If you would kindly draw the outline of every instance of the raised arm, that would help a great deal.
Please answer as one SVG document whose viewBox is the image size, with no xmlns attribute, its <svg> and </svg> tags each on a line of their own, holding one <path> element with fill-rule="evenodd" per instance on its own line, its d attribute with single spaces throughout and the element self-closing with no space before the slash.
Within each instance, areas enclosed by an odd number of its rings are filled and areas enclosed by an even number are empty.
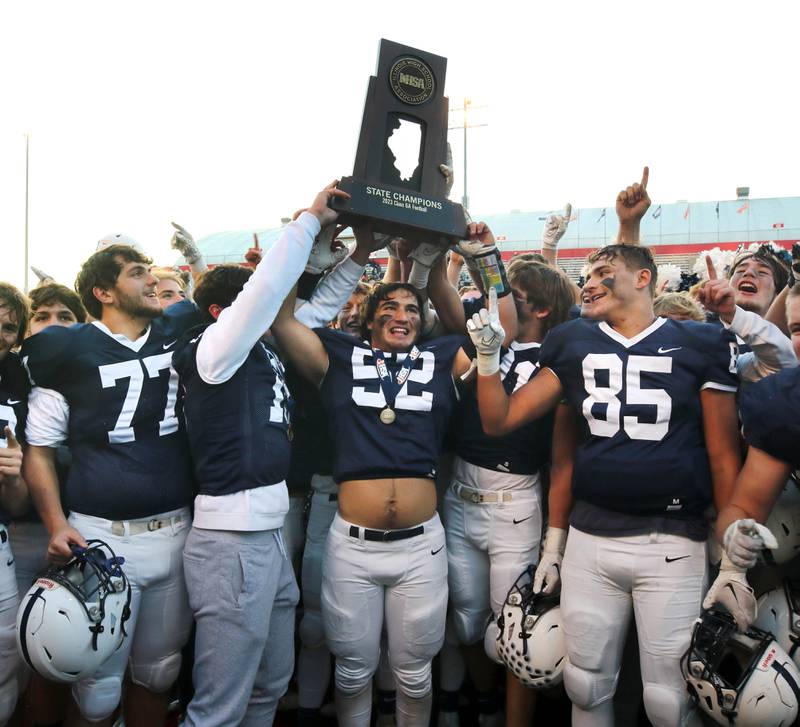
<svg viewBox="0 0 800 727">
<path fill-rule="evenodd" d="M 466 320 L 464 309 L 456 289 L 449 283 L 445 262 L 445 256 L 441 256 L 431 269 L 428 281 L 428 294 L 430 302 L 434 306 L 439 320 L 445 332 L 463 334 L 465 330 Z"/>
<path fill-rule="evenodd" d="M 797 360 L 790 340 L 777 327 L 754 312 L 744 310 L 735 304 L 735 292 L 728 279 L 718 277 L 711 258 L 706 255 L 706 261 L 709 279 L 700 290 L 700 301 L 707 310 L 718 315 L 725 328 L 729 329 L 747 343 L 753 351 L 737 356 L 737 372 L 740 380 L 752 383 L 783 369 L 797 365 Z"/>
<path fill-rule="evenodd" d="M 649 208 L 651 203 L 647 190 L 649 178 L 649 167 L 645 166 L 642 175 L 640 183 L 635 183 L 620 191 L 617 197 L 615 207 L 619 222 L 619 229 L 617 237 L 618 242 L 624 244 L 639 244 L 640 238 L 640 226 L 641 220 Z"/>
<path fill-rule="evenodd" d="M 557 267 L 557 247 L 560 240 L 566 232 L 571 218 L 572 210 L 572 205 L 568 202 L 565 207 L 565 211 L 564 215 L 550 215 L 546 218 L 542 238 L 542 244 L 541 253 L 547 262 L 552 267 Z"/>
<path fill-rule="evenodd" d="M 172 222 L 175 231 L 171 240 L 171 247 L 180 252 L 183 256 L 192 273 L 192 276 L 195 280 L 208 269 L 202 253 L 191 234 L 179 224 Z"/>
<path fill-rule="evenodd" d="M 295 318 L 294 311 L 297 290 L 293 289 L 284 301 L 272 325 L 271 330 L 282 352 L 303 377 L 315 386 L 319 387 L 327 371 L 329 363 L 328 355 L 319 337 L 309 328 L 301 323 Z"/>
<path fill-rule="evenodd" d="M 507 348 L 518 334 L 518 326 L 517 313 L 501 254 L 497 246 L 492 232 L 485 222 L 469 223 L 468 230 L 469 239 L 458 243 L 456 251 L 464 257 L 476 283 L 485 296 L 494 288 L 497 298 L 497 309 L 499 320 L 505 335 L 503 343 Z"/>
<path fill-rule="evenodd" d="M 337 189 L 334 182 L 319 193 L 309 209 L 301 214 L 296 220 L 287 225 L 278 241 L 271 247 L 232 304 L 221 311 L 217 320 L 206 329 L 198 346 L 197 355 L 198 372 L 207 383 L 220 383 L 226 381 L 238 370 L 258 340 L 272 324 L 281 304 L 295 284 L 305 268 L 317 236 L 322 228 L 335 222 L 337 214 L 326 205 L 331 198 L 347 194 Z"/>
<path fill-rule="evenodd" d="M 467 330 L 477 351 L 477 395 L 483 430 L 491 436 L 500 436 L 516 429 L 528 422 L 540 418 L 557 405 L 563 394 L 560 381 L 549 369 L 545 369 L 509 397 L 505 391 L 500 376 L 500 350 L 505 334 L 500 323 L 497 308 L 496 293 L 493 288 L 489 294 L 489 308 L 474 314 L 467 324 Z"/>
</svg>

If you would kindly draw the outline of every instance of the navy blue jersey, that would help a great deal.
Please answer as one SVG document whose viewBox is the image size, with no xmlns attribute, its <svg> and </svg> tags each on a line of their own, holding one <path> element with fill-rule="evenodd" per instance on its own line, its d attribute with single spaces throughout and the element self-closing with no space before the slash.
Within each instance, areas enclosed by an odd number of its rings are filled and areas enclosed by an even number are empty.
<svg viewBox="0 0 800 727">
<path fill-rule="evenodd" d="M 0 363 L 0 447 L 7 447 L 5 428 L 9 427 L 20 444 L 24 443 L 27 387 L 23 369 L 16 354 L 10 351 Z M 0 523 L 8 524 L 9 520 L 8 513 L 0 505 Z"/>
<path fill-rule="evenodd" d="M 274 350 L 263 342 L 258 342 L 233 376 L 221 384 L 207 384 L 197 372 L 196 354 L 204 331 L 199 329 L 186 335 L 177 346 L 173 363 L 185 392 L 184 413 L 199 494 L 219 496 L 282 482 L 287 478 L 290 454 L 288 397 L 283 366 Z"/>
<path fill-rule="evenodd" d="M 748 443 L 789 464 L 795 469 L 800 468 L 800 367 L 794 367 L 767 377 L 747 387 L 741 397 L 739 403 L 744 435 Z"/>
<path fill-rule="evenodd" d="M 69 327 L 51 326 L 26 340 L 23 347 L 23 358 L 33 384 L 60 392 L 69 406 L 68 442 L 73 459 L 67 483 L 66 503 L 72 511 L 113 520 L 141 518 L 190 505 L 192 498 L 193 478 L 188 446 L 181 420 L 182 405 L 177 374 L 172 366 L 173 349 L 178 338 L 197 321 L 197 309 L 190 301 L 186 301 L 172 306 L 152 322 L 147 334 L 133 342 L 121 336 L 115 336 L 96 322 Z"/>
<path fill-rule="evenodd" d="M 712 494 L 710 472 L 704 441 L 700 389 L 708 387 L 734 393 L 737 388 L 736 362 L 737 348 L 733 335 L 714 325 L 659 319 L 633 339 L 626 339 L 606 324 L 580 319 L 558 326 L 547 335 L 540 354 L 540 367 L 550 369 L 559 377 L 567 399 L 579 414 L 584 435 L 576 456 L 573 478 L 573 497 L 604 508 L 630 514 L 687 518 L 698 516 L 710 502 Z"/>
<path fill-rule="evenodd" d="M 398 394 L 395 403 L 396 420 L 391 424 L 382 424 L 378 415 L 386 406 L 371 348 L 368 344 L 340 331 L 320 327 L 315 330 L 329 355 L 329 367 L 320 390 L 323 404 L 327 412 L 334 443 L 334 480 L 338 483 L 349 480 L 391 477 L 435 477 L 443 439 L 457 395 L 452 376 L 453 360 L 464 340 L 463 336 L 447 335 L 419 344 L 420 356 L 414 363 L 408 378 Z M 394 374 L 398 371 L 407 354 L 386 354 L 386 365 Z"/>
<path fill-rule="evenodd" d="M 287 383 L 293 399 L 292 418 L 292 450 L 287 485 L 292 495 L 308 492 L 313 474 L 331 475 L 333 464 L 333 447 L 327 417 L 321 401 L 319 391 L 301 378 L 289 364 L 286 368 Z"/>
<path fill-rule="evenodd" d="M 492 437 L 484 433 L 480 419 L 475 387 L 464 392 L 453 421 L 453 434 L 456 454 L 466 461 L 484 468 L 517 474 L 535 474 L 549 461 L 553 419 L 552 413 L 500 437 Z M 510 348 L 504 352 L 501 361 L 500 373 L 505 391 L 509 395 L 527 383 L 538 370 L 537 363 L 539 358 L 540 344 L 512 342 Z"/>
</svg>

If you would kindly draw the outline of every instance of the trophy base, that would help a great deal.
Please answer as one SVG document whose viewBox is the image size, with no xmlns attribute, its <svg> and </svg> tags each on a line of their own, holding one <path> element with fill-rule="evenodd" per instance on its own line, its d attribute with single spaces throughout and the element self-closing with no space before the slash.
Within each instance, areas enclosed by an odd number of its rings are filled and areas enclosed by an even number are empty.
<svg viewBox="0 0 800 727">
<path fill-rule="evenodd" d="M 350 199 L 333 198 L 330 206 L 340 213 L 340 222 L 352 225 L 371 221 L 374 231 L 407 238 L 413 241 L 440 242 L 444 246 L 466 238 L 467 222 L 462 205 L 443 199 L 434 198 L 406 188 L 365 181 L 351 177 L 343 177 L 337 187 L 351 195 Z"/>
</svg>

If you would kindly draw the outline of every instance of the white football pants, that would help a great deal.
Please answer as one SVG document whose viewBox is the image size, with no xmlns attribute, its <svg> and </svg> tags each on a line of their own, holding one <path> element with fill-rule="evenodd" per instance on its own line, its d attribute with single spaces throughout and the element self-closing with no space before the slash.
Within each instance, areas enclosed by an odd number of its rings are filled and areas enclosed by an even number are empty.
<svg viewBox="0 0 800 727">
<path fill-rule="evenodd" d="M 613 699 L 632 605 L 639 643 L 644 702 L 648 718 L 655 727 L 673 727 L 695 723 L 699 718 L 693 713 L 680 667 L 680 658 L 689 646 L 694 620 L 699 616 L 707 582 L 706 542 L 694 542 L 684 537 L 659 533 L 625 537 L 599 537 L 570 527 L 562 571 L 561 611 L 564 622 L 568 662 L 564 674 L 565 688 L 573 704 L 572 723 L 574 727 L 614 727 Z"/>
</svg>

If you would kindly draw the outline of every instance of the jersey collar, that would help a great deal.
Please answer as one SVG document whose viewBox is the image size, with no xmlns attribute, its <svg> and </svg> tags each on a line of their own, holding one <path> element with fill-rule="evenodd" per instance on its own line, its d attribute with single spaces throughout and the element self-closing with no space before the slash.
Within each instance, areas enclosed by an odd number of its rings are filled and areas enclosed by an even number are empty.
<svg viewBox="0 0 800 727">
<path fill-rule="evenodd" d="M 133 351 L 138 353 L 148 340 L 152 325 L 147 327 L 142 335 L 133 342 L 123 334 L 116 334 L 110 331 L 108 327 L 100 321 L 95 320 L 91 323 L 105 334 L 119 343 Z"/>
<path fill-rule="evenodd" d="M 541 343 L 537 342 L 522 342 L 512 341 L 509 347 L 512 350 L 518 351 L 527 350 L 534 348 L 541 347 Z"/>
<path fill-rule="evenodd" d="M 630 348 L 641 341 L 666 323 L 667 318 L 657 317 L 655 321 L 648 327 L 632 338 L 627 338 L 616 331 L 604 321 L 599 323 L 599 329 L 608 336 L 626 348 Z"/>
</svg>

